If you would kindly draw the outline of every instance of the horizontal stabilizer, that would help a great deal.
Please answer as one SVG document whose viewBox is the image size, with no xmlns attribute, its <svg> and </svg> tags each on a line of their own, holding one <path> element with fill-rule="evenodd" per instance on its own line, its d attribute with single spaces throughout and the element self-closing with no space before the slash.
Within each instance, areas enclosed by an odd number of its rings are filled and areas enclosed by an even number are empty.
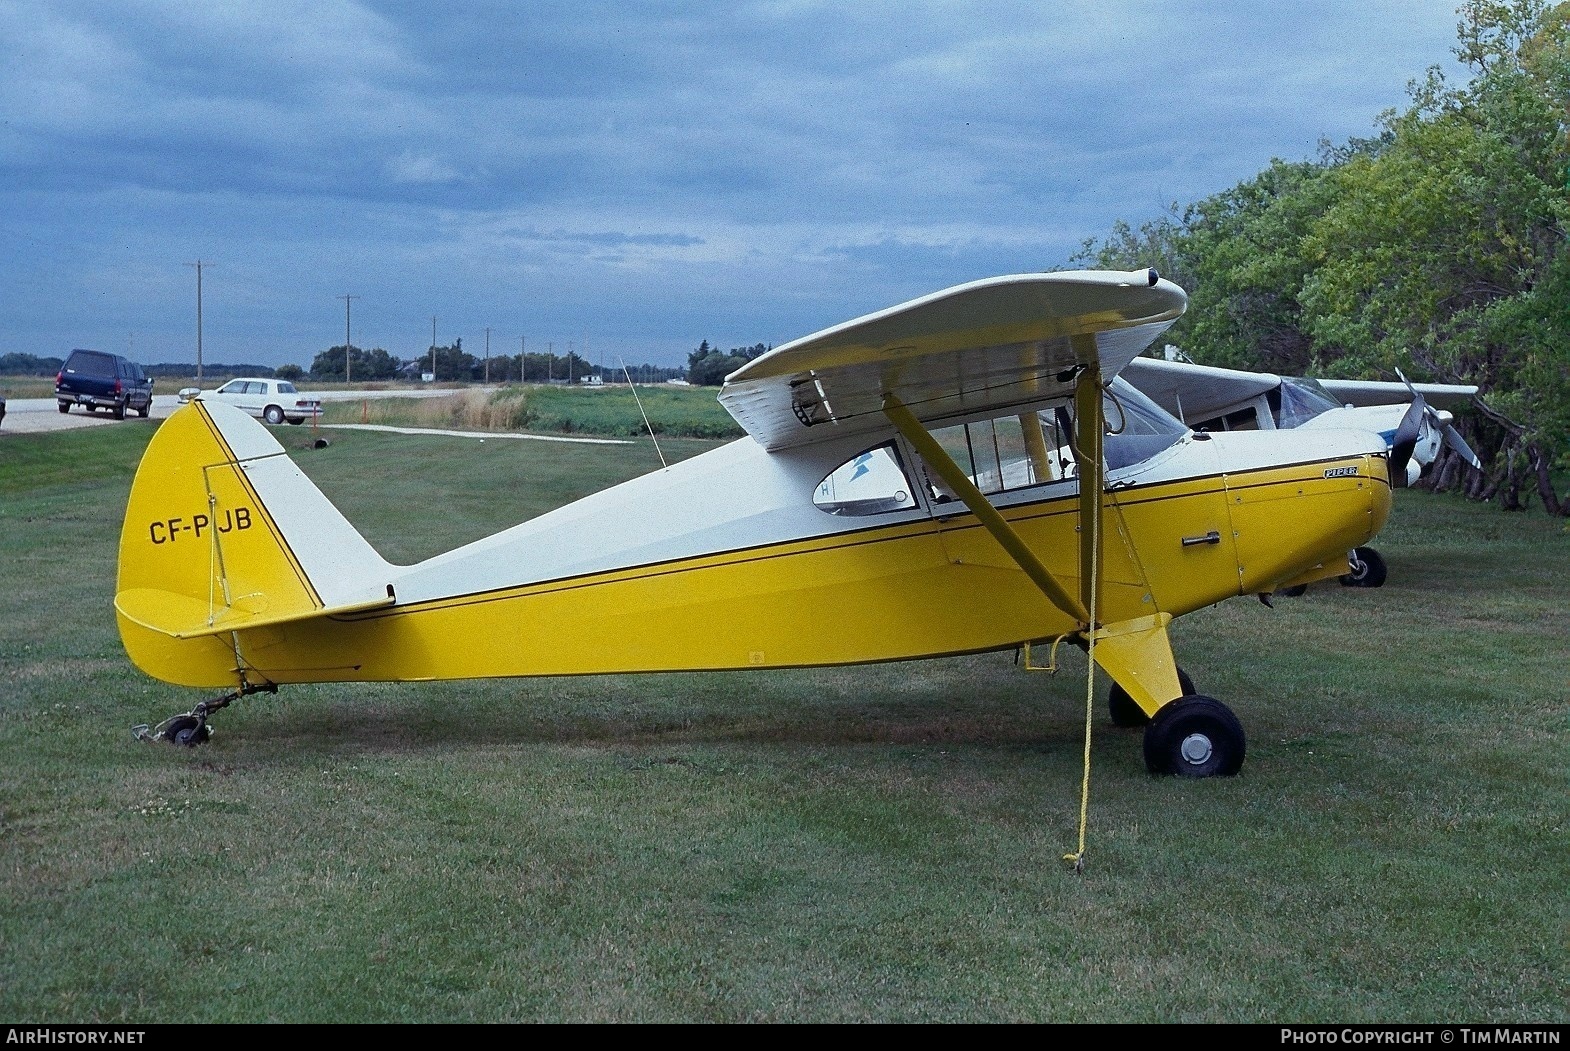
<svg viewBox="0 0 1570 1051">
<path fill-rule="evenodd" d="M 123 591 L 116 595 L 115 606 L 118 613 L 135 624 L 175 639 L 191 639 L 321 617 L 359 612 L 393 605 L 395 600 L 390 586 L 386 598 L 328 608 L 319 607 L 268 609 L 261 596 L 229 606 L 217 605 L 174 592 L 145 588 Z M 245 608 L 253 603 L 259 608 Z"/>
</svg>

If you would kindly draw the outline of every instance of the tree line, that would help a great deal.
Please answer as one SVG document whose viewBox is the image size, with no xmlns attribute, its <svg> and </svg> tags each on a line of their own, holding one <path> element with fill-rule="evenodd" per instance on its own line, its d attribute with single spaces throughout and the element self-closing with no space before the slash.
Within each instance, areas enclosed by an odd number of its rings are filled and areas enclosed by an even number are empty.
<svg viewBox="0 0 1570 1051">
<path fill-rule="evenodd" d="M 541 383 L 582 383 L 596 377 L 613 384 L 624 378 L 624 368 L 595 365 L 571 350 L 564 353 L 540 352 L 475 357 L 463 350 L 461 336 L 450 345 L 430 347 L 421 357 L 410 360 L 397 359 L 381 348 L 364 349 L 350 345 L 346 356 L 344 344 L 331 347 L 315 356 L 308 373 L 312 379 L 344 382 L 346 364 L 350 381 L 375 381 L 397 379 L 419 380 L 428 373 L 440 382 Z M 661 382 L 682 376 L 683 369 L 645 364 L 625 367 L 625 374 L 640 382 Z"/>
<path fill-rule="evenodd" d="M 1549 512 L 1570 515 L 1570 492 L 1561 497 L 1554 484 L 1570 466 L 1570 192 L 1570 1 L 1550 6 L 1542 0 L 1469 0 L 1460 7 L 1455 53 L 1469 73 L 1466 84 L 1452 85 L 1436 66 L 1409 85 L 1409 104 L 1381 115 L 1374 135 L 1337 145 L 1322 143 L 1319 159 L 1295 163 L 1277 160 L 1246 182 L 1135 227 L 1120 220 L 1104 240 L 1087 240 L 1074 263 L 1120 269 L 1151 265 L 1189 291 L 1191 307 L 1168 334 L 1197 362 L 1283 374 L 1394 379 L 1398 367 L 1411 379 L 1479 385 L 1481 394 L 1462 424 L 1486 465 L 1478 472 L 1447 450 L 1427 484 L 1519 510 L 1535 491 Z"/>
</svg>

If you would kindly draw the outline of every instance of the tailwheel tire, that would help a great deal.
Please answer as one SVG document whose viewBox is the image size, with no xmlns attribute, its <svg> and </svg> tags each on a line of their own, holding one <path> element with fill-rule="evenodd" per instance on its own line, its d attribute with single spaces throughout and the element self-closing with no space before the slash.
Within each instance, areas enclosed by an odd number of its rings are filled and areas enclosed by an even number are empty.
<svg viewBox="0 0 1570 1051">
<path fill-rule="evenodd" d="M 1133 728 L 1147 725 L 1152 720 L 1122 686 L 1114 682 L 1108 696 L 1108 710 L 1112 722 L 1116 727 Z M 1183 697 L 1196 693 L 1194 683 L 1187 673 L 1180 666 L 1176 671 Z"/>
<path fill-rule="evenodd" d="M 1340 583 L 1344 586 L 1368 588 L 1377 588 L 1385 583 L 1387 576 L 1387 568 L 1382 556 L 1374 549 L 1366 547 L 1359 547 L 1353 550 L 1350 561 L 1351 572 L 1340 577 Z"/>
<path fill-rule="evenodd" d="M 1189 695 L 1172 702 L 1159 710 L 1145 730 L 1144 749 L 1147 768 L 1153 774 L 1196 778 L 1236 775 L 1242 767 L 1246 752 L 1246 741 L 1241 723 L 1227 706 L 1212 698 L 1201 695 Z"/>
<path fill-rule="evenodd" d="M 175 745 L 185 747 L 194 747 L 208 740 L 212 733 L 203 721 L 194 716 L 187 715 L 174 718 L 164 728 L 163 733 L 164 739 Z"/>
</svg>

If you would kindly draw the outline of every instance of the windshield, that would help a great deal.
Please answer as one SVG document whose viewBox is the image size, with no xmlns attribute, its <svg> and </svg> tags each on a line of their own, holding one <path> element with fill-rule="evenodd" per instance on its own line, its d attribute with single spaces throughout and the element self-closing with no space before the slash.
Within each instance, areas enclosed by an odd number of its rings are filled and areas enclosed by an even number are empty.
<svg viewBox="0 0 1570 1051">
<path fill-rule="evenodd" d="M 1103 395 L 1103 410 L 1107 431 L 1105 442 L 1105 459 L 1109 470 L 1115 470 L 1147 459 L 1180 440 L 1187 432 L 1187 427 L 1127 381 L 1120 377 L 1114 379 Z"/>
<path fill-rule="evenodd" d="M 1329 410 L 1339 408 L 1338 404 L 1317 381 L 1305 378 L 1283 378 L 1280 385 L 1280 406 L 1276 422 L 1279 429 L 1289 429 L 1297 427 Z"/>
</svg>

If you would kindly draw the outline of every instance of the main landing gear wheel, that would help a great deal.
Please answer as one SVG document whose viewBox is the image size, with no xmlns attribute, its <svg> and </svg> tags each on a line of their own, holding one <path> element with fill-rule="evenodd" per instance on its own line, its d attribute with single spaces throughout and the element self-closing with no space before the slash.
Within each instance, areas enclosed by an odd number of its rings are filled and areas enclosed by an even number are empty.
<svg viewBox="0 0 1570 1051">
<path fill-rule="evenodd" d="M 1114 682 L 1108 696 L 1108 710 L 1112 723 L 1118 727 L 1129 728 L 1145 726 L 1150 722 L 1151 718 L 1132 698 L 1122 686 Z M 1196 693 L 1193 681 L 1180 666 L 1177 673 L 1182 695 L 1187 696 Z"/>
<path fill-rule="evenodd" d="M 1241 768 L 1246 754 L 1245 736 L 1240 722 L 1227 706 L 1212 698 L 1201 695 L 1189 695 L 1170 703 L 1157 712 L 1145 730 L 1144 749 L 1147 768 L 1152 774 L 1199 778 L 1236 775 Z"/>
<path fill-rule="evenodd" d="M 1343 586 L 1369 588 L 1381 587 L 1387 578 L 1387 568 L 1383 559 L 1376 550 L 1368 547 L 1357 547 L 1352 553 L 1350 560 L 1351 572 L 1340 577 L 1340 582 Z"/>
</svg>

